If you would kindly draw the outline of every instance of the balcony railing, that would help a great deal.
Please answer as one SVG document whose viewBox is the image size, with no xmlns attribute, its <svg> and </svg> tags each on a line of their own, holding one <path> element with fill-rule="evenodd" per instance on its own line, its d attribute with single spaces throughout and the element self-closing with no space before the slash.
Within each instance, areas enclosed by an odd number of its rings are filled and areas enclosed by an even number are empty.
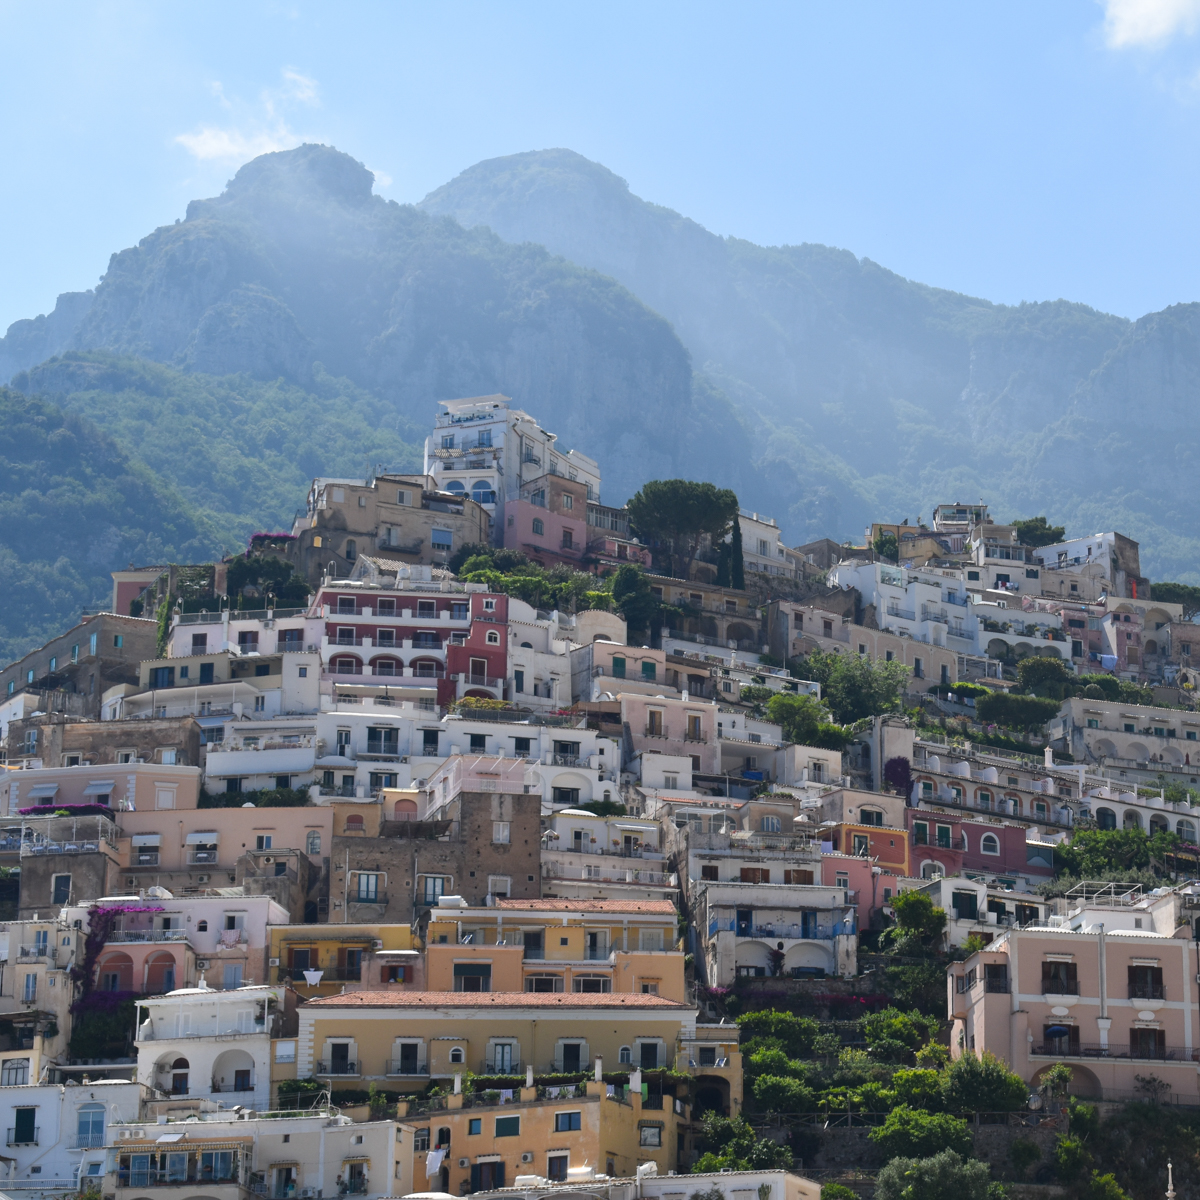
<svg viewBox="0 0 1200 1200">
<path fill-rule="evenodd" d="M 211 1091 L 214 1094 L 239 1092 L 240 1093 L 247 1093 L 255 1091 L 255 1084 L 252 1083 L 241 1086 L 236 1083 L 233 1084 L 212 1082 Z"/>
<path fill-rule="evenodd" d="M 218 850 L 189 850 L 187 856 L 187 861 L 189 865 L 215 865 L 218 861 Z"/>
<path fill-rule="evenodd" d="M 69 1140 L 68 1145 L 70 1149 L 87 1149 L 104 1147 L 106 1143 L 106 1134 L 102 1131 L 76 1134 Z"/>
<path fill-rule="evenodd" d="M 8 1146 L 39 1145 L 40 1127 L 18 1129 L 14 1128 L 7 1128 L 6 1141 Z"/>
<path fill-rule="evenodd" d="M 388 1065 L 386 1073 L 390 1076 L 428 1076 L 429 1072 L 427 1064 L 423 1062 L 415 1063 L 409 1063 L 393 1060 Z"/>
<path fill-rule="evenodd" d="M 1166 990 L 1164 984 L 1139 984 L 1129 986 L 1128 999 L 1161 1000 L 1166 999 Z"/>
<path fill-rule="evenodd" d="M 728 919 L 710 921 L 709 928 L 710 936 L 722 931 L 734 932 L 737 937 L 769 938 L 801 940 L 832 940 L 839 935 L 855 933 L 853 924 L 848 922 L 837 922 L 831 925 L 827 924 L 806 925 L 799 923 L 756 925 Z"/>
<path fill-rule="evenodd" d="M 509 1060 L 487 1060 L 485 1064 L 485 1073 L 490 1074 L 519 1074 L 523 1069 L 521 1061 L 516 1058 Z"/>
<path fill-rule="evenodd" d="M 553 765 L 564 767 L 588 767 L 588 759 L 584 756 L 560 754 L 554 754 L 552 759 Z"/>
<path fill-rule="evenodd" d="M 910 621 L 916 621 L 916 615 L 915 610 L 908 610 L 902 609 L 897 606 L 888 605 L 886 609 L 886 615 Z"/>
<path fill-rule="evenodd" d="M 131 866 L 159 866 L 160 854 L 158 850 L 139 850 L 134 854 Z"/>
<path fill-rule="evenodd" d="M 321 983 L 336 982 L 358 982 L 361 978 L 361 968 L 333 966 L 329 967 L 314 966 L 307 968 L 281 966 L 277 969 L 279 982 L 289 981 L 306 983 L 305 972 L 321 971 L 322 976 Z M 359 901 L 355 899 L 351 903 L 378 903 L 381 901 Z"/>
<path fill-rule="evenodd" d="M 149 929 L 147 930 L 121 930 L 113 931 L 108 937 L 108 942 L 134 943 L 177 942 L 186 941 L 188 936 L 187 931 L 183 929 Z"/>
<path fill-rule="evenodd" d="M 1042 995 L 1079 995 L 1079 986 L 1078 981 L 1070 981 L 1047 979 L 1042 980 Z"/>
<path fill-rule="evenodd" d="M 339 1061 L 335 1062 L 317 1062 L 315 1074 L 320 1075 L 347 1076 L 357 1076 L 359 1072 L 359 1065 L 357 1061 Z"/>
<path fill-rule="evenodd" d="M 56 958 L 57 948 L 51 946 L 47 943 L 36 943 L 32 945 L 20 945 L 18 953 L 18 959 L 23 960 L 48 959 L 52 961 Z"/>
<path fill-rule="evenodd" d="M 1061 1058 L 1105 1058 L 1141 1061 L 1177 1061 L 1183 1063 L 1200 1063 L 1200 1048 L 1189 1048 L 1173 1046 L 1132 1048 L 1127 1045 L 1104 1045 L 1097 1043 L 1068 1043 L 1065 1038 L 1057 1041 L 1034 1043 L 1031 1049 L 1031 1054 Z"/>
<path fill-rule="evenodd" d="M 117 1187 L 142 1189 L 152 1187 L 194 1185 L 200 1183 L 236 1183 L 239 1177 L 236 1170 L 229 1174 L 211 1171 L 197 1171 L 194 1167 L 186 1173 L 168 1170 L 132 1170 L 128 1168 L 119 1168 L 117 1174 Z"/>
<path fill-rule="evenodd" d="M 604 961 L 609 958 L 611 952 L 609 947 L 605 946 L 601 947 L 586 947 L 584 956 L 586 961 Z"/>
</svg>

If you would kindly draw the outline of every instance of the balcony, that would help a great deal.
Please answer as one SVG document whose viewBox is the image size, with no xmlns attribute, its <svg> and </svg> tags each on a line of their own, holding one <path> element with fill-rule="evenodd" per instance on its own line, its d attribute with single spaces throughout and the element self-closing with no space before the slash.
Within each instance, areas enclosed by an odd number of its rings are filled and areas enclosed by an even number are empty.
<svg viewBox="0 0 1200 1200">
<path fill-rule="evenodd" d="M 1042 993 L 1047 996 L 1054 995 L 1079 995 L 1079 986 L 1078 981 L 1069 981 L 1045 979 L 1042 982 Z"/>
<path fill-rule="evenodd" d="M 1200 1048 L 1190 1048 L 1170 1046 L 1154 1047 L 1140 1047 L 1135 1050 L 1125 1045 L 1104 1045 L 1097 1043 L 1067 1043 L 1063 1040 L 1035 1043 L 1029 1048 L 1032 1055 L 1059 1058 L 1100 1058 L 1142 1061 L 1175 1062 L 1191 1064 L 1200 1062 Z"/>
<path fill-rule="evenodd" d="M 646 726 L 643 732 L 643 736 L 667 740 L 670 736 L 669 731 L 664 727 Z"/>
<path fill-rule="evenodd" d="M 234 1093 L 253 1093 L 256 1089 L 253 1083 L 241 1086 L 236 1083 L 232 1084 L 220 1084 L 214 1081 L 211 1086 L 211 1094 Z"/>
<path fill-rule="evenodd" d="M 107 943 L 141 943 L 186 942 L 188 935 L 185 929 L 147 929 L 145 930 L 121 930 L 113 931 L 108 937 Z"/>
<path fill-rule="evenodd" d="M 215 849 L 211 850 L 204 849 L 204 850 L 197 849 L 195 850 L 189 850 L 187 854 L 187 863 L 190 865 L 215 865 L 218 861 L 219 852 Z"/>
<path fill-rule="evenodd" d="M 44 960 L 55 961 L 57 948 L 51 946 L 47 943 L 36 943 L 32 945 L 20 945 L 17 958 L 22 961 Z"/>
<path fill-rule="evenodd" d="M 141 866 L 159 866 L 160 855 L 158 850 L 139 850 L 134 853 L 131 865 L 136 867 Z"/>
<path fill-rule="evenodd" d="M 238 1184 L 239 1180 L 236 1172 L 229 1175 L 199 1170 L 193 1163 L 188 1171 L 156 1170 L 135 1170 L 128 1168 L 119 1168 L 117 1172 L 117 1188 L 126 1188 L 143 1189 L 166 1186 L 176 1187 L 200 1184 Z"/>
<path fill-rule="evenodd" d="M 306 643 L 300 640 L 288 639 L 277 639 L 275 653 L 304 652 L 318 652 L 321 648 L 319 643 Z"/>
<path fill-rule="evenodd" d="M 355 1061 L 339 1061 L 335 1062 L 316 1062 L 314 1074 L 344 1077 L 355 1077 L 359 1075 L 359 1064 Z"/>
<path fill-rule="evenodd" d="M 710 936 L 722 931 L 733 932 L 738 937 L 765 938 L 800 940 L 832 940 L 838 936 L 852 934 L 856 931 L 853 922 L 835 922 L 831 924 L 776 923 L 761 925 L 740 922 L 734 919 L 709 921 Z"/>
<path fill-rule="evenodd" d="M 903 620 L 912 621 L 916 621 L 916 614 L 915 610 L 907 610 L 899 608 L 898 606 L 888 605 L 886 609 L 886 616 L 895 617 Z"/>
<path fill-rule="evenodd" d="M 321 972 L 321 983 L 338 982 L 359 982 L 361 978 L 361 968 L 340 966 L 321 967 L 315 965 L 307 968 L 295 967 L 277 967 L 277 980 L 281 982 L 290 981 L 306 983 L 305 972 Z M 360 901 L 351 898 L 351 903 L 380 903 L 380 901 Z"/>
<path fill-rule="evenodd" d="M 586 947 L 584 957 L 586 961 L 606 961 L 610 958 L 611 950 L 606 946 L 602 947 Z"/>
<path fill-rule="evenodd" d="M 1128 998 L 1132 1000 L 1166 1000 L 1165 984 L 1139 984 L 1130 986 L 1128 990 Z"/>
<path fill-rule="evenodd" d="M 502 1059 L 498 1060 L 490 1059 L 485 1062 L 485 1073 L 497 1075 L 514 1075 L 522 1073 L 523 1065 L 519 1059 L 514 1058 L 510 1060 Z"/>
<path fill-rule="evenodd" d="M 552 763 L 554 766 L 567 767 L 580 767 L 587 768 L 589 764 L 587 758 L 583 756 L 558 754 L 552 755 Z"/>
<path fill-rule="evenodd" d="M 392 1060 L 388 1065 L 386 1072 L 387 1076 L 415 1077 L 428 1076 L 429 1072 L 427 1064 L 423 1062 L 408 1062 Z"/>
<path fill-rule="evenodd" d="M 101 1148 L 105 1146 L 107 1141 L 104 1131 L 97 1132 L 77 1134 L 69 1139 L 68 1145 L 69 1149 L 84 1149 Z"/>
<path fill-rule="evenodd" d="M 28 1128 L 7 1128 L 6 1140 L 7 1146 L 24 1146 L 31 1145 L 35 1146 L 39 1145 L 40 1127 L 32 1127 Z"/>
</svg>

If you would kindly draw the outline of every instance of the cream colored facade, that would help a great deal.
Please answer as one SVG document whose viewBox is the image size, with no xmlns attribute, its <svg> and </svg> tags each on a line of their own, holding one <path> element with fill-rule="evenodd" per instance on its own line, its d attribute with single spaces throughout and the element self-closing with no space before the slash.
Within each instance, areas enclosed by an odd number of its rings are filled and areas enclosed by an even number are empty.
<svg viewBox="0 0 1200 1200">
<path fill-rule="evenodd" d="M 502 900 L 487 908 L 456 907 L 449 896 L 432 913 L 426 933 L 427 985 L 431 991 L 500 991 L 590 994 L 621 993 L 656 995 L 681 1003 L 685 1001 L 684 956 L 677 932 L 675 904 L 664 900 Z"/>
<path fill-rule="evenodd" d="M 697 1009 L 657 995 L 620 993 L 598 994 L 499 992 L 459 994 L 445 992 L 361 991 L 315 999 L 300 1007 L 296 1073 L 299 1078 L 313 1077 L 359 1089 L 374 1080 L 417 1091 L 432 1078 L 450 1079 L 459 1074 L 517 1076 L 532 1068 L 535 1075 L 585 1072 L 599 1059 L 612 1071 L 671 1067 L 684 1044 L 695 1039 Z"/>
</svg>

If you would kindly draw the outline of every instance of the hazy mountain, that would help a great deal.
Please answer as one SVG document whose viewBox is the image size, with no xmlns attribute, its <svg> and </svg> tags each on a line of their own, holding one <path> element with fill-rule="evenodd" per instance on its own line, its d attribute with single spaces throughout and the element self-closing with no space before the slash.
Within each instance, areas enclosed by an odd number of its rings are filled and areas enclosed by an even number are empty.
<svg viewBox="0 0 1200 1200">
<path fill-rule="evenodd" d="M 481 162 L 429 195 L 419 207 L 475 227 L 487 226 L 512 243 L 532 242 L 617 279 L 672 323 L 700 369 L 724 391 L 751 430 L 764 472 L 775 484 L 775 507 L 795 533 L 858 534 L 865 520 L 927 515 L 937 501 L 986 497 L 1004 517 L 1044 510 L 1082 532 L 1113 524 L 1143 541 L 1145 565 L 1157 576 L 1180 573 L 1200 582 L 1200 539 L 1182 515 L 1200 499 L 1200 480 L 1189 470 L 1192 446 L 1180 428 L 1192 406 L 1200 360 L 1200 308 L 1181 306 L 1132 322 L 1064 301 L 1008 307 L 915 283 L 846 251 L 815 245 L 768 247 L 713 235 L 691 220 L 634 196 L 614 173 L 567 150 L 549 150 Z"/>
<path fill-rule="evenodd" d="M 384 402 L 388 421 L 430 426 L 440 399 L 505 392 L 561 436 L 562 442 L 603 457 L 606 497 L 621 501 L 648 477 L 685 471 L 740 482 L 752 473 L 749 445 L 723 399 L 710 385 L 694 389 L 690 357 L 669 325 L 617 283 L 530 246 L 511 246 L 486 230 L 467 231 L 457 224 L 372 195 L 373 177 L 361 164 L 331 148 L 311 145 L 258 158 L 240 169 L 221 197 L 191 202 L 185 220 L 160 228 L 114 257 L 95 293 L 63 297 L 51 317 L 15 324 L 0 345 L 0 372 L 19 373 L 62 351 L 102 351 L 164 363 L 184 372 L 283 380 L 312 392 L 323 377 L 345 378 Z M 319 451 L 323 442 L 295 416 L 293 430 Z"/>
</svg>

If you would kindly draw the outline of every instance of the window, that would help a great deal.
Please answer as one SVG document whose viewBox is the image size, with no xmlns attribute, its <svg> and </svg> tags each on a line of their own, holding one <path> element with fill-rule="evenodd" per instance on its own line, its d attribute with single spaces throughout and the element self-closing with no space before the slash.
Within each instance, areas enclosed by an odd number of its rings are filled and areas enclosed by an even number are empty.
<svg viewBox="0 0 1200 1200">
<path fill-rule="evenodd" d="M 520 1136 L 520 1116 L 515 1116 L 495 1117 L 495 1138 Z"/>
<path fill-rule="evenodd" d="M 13 1059 L 6 1059 L 0 1067 L 0 1084 L 7 1086 L 12 1085 L 24 1085 L 28 1084 L 29 1064 L 29 1058 L 17 1058 Z"/>
<path fill-rule="evenodd" d="M 560 1155 L 549 1155 L 547 1159 L 547 1178 L 553 1182 L 566 1182 L 568 1177 L 569 1155 L 564 1154 Z"/>
<path fill-rule="evenodd" d="M 244 963 L 226 963 L 223 968 L 223 990 L 235 990 L 241 987 L 243 983 L 243 975 Z"/>
<path fill-rule="evenodd" d="M 24 977 L 23 999 L 25 1003 L 36 1001 L 37 979 L 36 973 L 27 973 Z"/>
<path fill-rule="evenodd" d="M 770 833 L 777 833 L 781 832 L 782 825 L 781 818 L 777 816 L 764 816 L 760 818 L 759 827 L 761 832 Z"/>
<path fill-rule="evenodd" d="M 510 822 L 502 821 L 493 821 L 493 825 L 492 840 L 494 844 L 509 844 L 511 840 L 511 829 Z"/>
<path fill-rule="evenodd" d="M 989 855 L 1000 855 L 1000 845 L 998 837 L 995 834 L 987 833 L 982 836 L 980 846 L 981 853 Z"/>
<path fill-rule="evenodd" d="M 321 854 L 321 835 L 320 831 L 314 830 L 309 830 L 306 836 L 306 853 L 311 856 Z"/>
<path fill-rule="evenodd" d="M 294 1063 L 296 1058 L 296 1041 L 280 1041 L 275 1043 L 276 1047 L 276 1061 L 282 1063 Z"/>
<path fill-rule="evenodd" d="M 81 1106 L 77 1112 L 77 1147 L 83 1148 L 100 1147 L 104 1145 L 104 1104 L 87 1104 Z"/>
<path fill-rule="evenodd" d="M 150 669 L 148 682 L 151 689 L 164 689 L 173 687 L 175 680 L 175 667 L 158 667 Z"/>
<path fill-rule="evenodd" d="M 53 876 L 52 889 L 52 904 L 70 904 L 71 874 L 59 874 Z"/>
<path fill-rule="evenodd" d="M 860 812 L 861 824 L 866 825 L 879 827 L 883 827 L 883 815 L 882 811 L 867 809 L 862 809 Z"/>
<path fill-rule="evenodd" d="M 452 535 L 452 531 L 443 529 L 435 528 L 431 530 L 431 549 L 448 551 L 452 550 L 453 540 Z"/>
<path fill-rule="evenodd" d="M 554 1127 L 555 1132 L 581 1131 L 581 1112 L 575 1111 L 573 1112 L 560 1112 L 555 1114 Z"/>
<path fill-rule="evenodd" d="M 979 571 L 976 570 L 972 571 L 970 569 L 967 573 L 967 577 L 968 581 L 978 581 L 980 577 Z"/>
<path fill-rule="evenodd" d="M 552 803 L 573 806 L 577 805 L 579 801 L 580 789 L 576 788 L 568 788 L 552 787 Z"/>
<path fill-rule="evenodd" d="M 641 674 L 644 681 L 656 681 L 656 663 L 652 661 L 643 661 L 641 664 Z"/>
<path fill-rule="evenodd" d="M 495 898 L 508 898 L 511 891 L 511 877 L 503 875 L 488 875 L 488 894 Z"/>
<path fill-rule="evenodd" d="M 702 881 L 719 881 L 718 865 L 701 865 L 701 877 Z"/>
<path fill-rule="evenodd" d="M 272 849 L 272 835 L 260 835 L 256 835 L 256 850 L 261 850 Z"/>
<path fill-rule="evenodd" d="M 573 510 L 573 495 L 563 493 L 562 498 L 562 507 L 566 510 Z"/>
<path fill-rule="evenodd" d="M 497 630 L 489 630 L 486 635 L 486 644 L 495 646 L 500 644 L 500 636 Z"/>
<path fill-rule="evenodd" d="M 468 1125 L 468 1135 L 480 1135 L 482 1131 L 482 1118 L 470 1118 Z"/>
<path fill-rule="evenodd" d="M 924 678 L 923 665 L 923 660 L 919 657 L 914 657 L 913 672 L 913 676 L 916 678 Z"/>
<path fill-rule="evenodd" d="M 113 640 L 113 644 L 114 648 L 123 648 L 123 635 L 114 635 Z"/>
<path fill-rule="evenodd" d="M 371 873 L 359 873 L 357 879 L 357 898 L 360 903 L 377 903 L 379 898 L 379 874 Z"/>
<path fill-rule="evenodd" d="M 644 1125 L 639 1130 L 639 1145 L 643 1147 L 662 1147 L 662 1127 L 655 1125 Z"/>
<path fill-rule="evenodd" d="M 414 1134 L 413 1148 L 415 1153 L 428 1152 L 430 1141 L 430 1128 L 417 1129 Z"/>
</svg>

